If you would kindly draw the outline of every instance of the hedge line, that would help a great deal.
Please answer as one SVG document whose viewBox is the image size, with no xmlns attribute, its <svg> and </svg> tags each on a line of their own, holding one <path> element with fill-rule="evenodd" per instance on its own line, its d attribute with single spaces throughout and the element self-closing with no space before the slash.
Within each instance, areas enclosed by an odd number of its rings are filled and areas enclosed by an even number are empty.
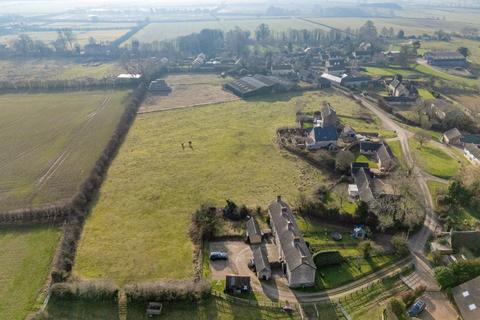
<svg viewBox="0 0 480 320">
<path fill-rule="evenodd" d="M 210 294 L 211 286 L 209 282 L 203 278 L 197 281 L 193 280 L 171 280 L 153 283 L 133 284 L 129 284 L 125 286 L 125 293 L 129 302 L 145 302 L 154 301 L 158 302 L 177 301 L 181 301 L 194 302 L 206 297 Z"/>
</svg>

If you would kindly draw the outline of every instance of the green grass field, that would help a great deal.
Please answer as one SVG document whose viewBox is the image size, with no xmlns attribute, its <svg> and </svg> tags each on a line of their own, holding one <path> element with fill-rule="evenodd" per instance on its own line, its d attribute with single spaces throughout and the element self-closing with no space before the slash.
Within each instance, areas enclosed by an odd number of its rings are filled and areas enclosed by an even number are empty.
<svg viewBox="0 0 480 320">
<path fill-rule="evenodd" d="M 302 319 L 297 311 L 291 316 L 287 315 L 284 311 L 279 308 L 271 308 L 251 306 L 242 304 L 229 302 L 218 298 L 211 298 L 197 304 L 170 304 L 164 305 L 164 311 L 158 319 L 206 320 L 214 319 L 219 320 L 250 320 L 293 319 Z M 137 320 L 150 319 L 145 315 L 146 305 L 129 306 L 127 320 Z"/>
<path fill-rule="evenodd" d="M 46 309 L 46 316 L 41 320 L 97 320 L 118 320 L 118 304 L 115 302 L 104 301 L 100 302 L 89 301 L 85 300 L 59 299 L 51 298 Z"/>
<path fill-rule="evenodd" d="M 419 88 L 418 91 L 421 98 L 425 100 L 434 99 L 436 98 L 431 94 L 431 92 L 426 89 L 422 88 Z"/>
<path fill-rule="evenodd" d="M 37 300 L 47 279 L 55 250 L 60 237 L 60 233 L 59 229 L 39 227 L 19 227 L 15 228 L 0 228 L 0 319 L 19 320 L 24 319 L 26 315 L 33 311 L 37 303 Z"/>
<path fill-rule="evenodd" d="M 300 192 L 309 194 L 326 179 L 320 172 L 299 159 L 279 150 L 274 141 L 276 128 L 295 124 L 296 100 L 318 97 L 310 102 L 319 105 L 319 97 L 311 92 L 304 95 L 282 95 L 245 101 L 238 101 L 201 107 L 182 109 L 139 115 L 117 157 L 113 162 L 101 191 L 98 202 L 87 220 L 80 243 L 74 273 L 79 276 L 90 278 L 110 278 L 121 284 L 128 282 L 165 278 L 184 278 L 192 275 L 192 246 L 187 234 L 191 214 L 201 203 L 209 201 L 222 206 L 226 198 L 230 198 L 253 207 L 259 205 L 264 207 L 280 193 L 291 203 L 295 201 Z M 193 150 L 188 147 L 188 141 L 193 141 Z M 187 143 L 184 151 L 181 147 L 182 142 Z M 169 249 L 173 242 L 175 250 Z"/>
<path fill-rule="evenodd" d="M 128 96 L 126 91 L 91 91 L 83 92 L 26 94 L 10 94 L 0 95 L 0 110 L 2 114 L 0 118 L 0 183 L 0 210 L 15 209 L 62 201 L 70 198 L 87 176 L 113 132 L 124 109 L 124 99 Z"/>
<path fill-rule="evenodd" d="M 16 81 L 37 80 L 64 80 L 84 78 L 88 78 L 101 79 L 106 76 L 116 76 L 123 72 L 123 68 L 116 62 L 108 63 L 103 63 L 99 65 L 85 64 L 76 63 L 70 59 L 67 59 L 19 58 L 14 59 L 5 59 L 0 62 L 0 68 L 2 72 L 0 75 L 0 80 Z"/>
<path fill-rule="evenodd" d="M 411 138 L 409 140 L 410 148 L 413 154 L 414 159 L 419 166 L 428 173 L 438 177 L 447 179 L 453 177 L 457 173 L 460 168 L 460 164 L 458 162 L 439 147 L 432 142 L 426 142 L 422 148 L 415 139 Z"/>
</svg>

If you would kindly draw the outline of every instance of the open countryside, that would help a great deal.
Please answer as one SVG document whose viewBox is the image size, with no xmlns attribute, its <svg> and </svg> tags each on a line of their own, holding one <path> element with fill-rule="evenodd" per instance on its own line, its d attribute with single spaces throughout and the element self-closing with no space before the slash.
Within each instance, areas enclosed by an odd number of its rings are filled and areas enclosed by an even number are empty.
<svg viewBox="0 0 480 320">
<path fill-rule="evenodd" d="M 480 153 L 480 5 L 472 0 L 385 2 L 370 0 L 360 2 L 334 1 L 270 2 L 263 0 L 218 2 L 205 0 L 113 2 L 43 0 L 21 3 L 5 0 L 0 5 L 0 319 L 59 320 L 226 319 L 329 319 L 335 320 L 480 319 Z"/>
<path fill-rule="evenodd" d="M 82 277 L 113 278 L 120 284 L 132 281 L 168 278 L 184 278 L 192 275 L 192 245 L 187 234 L 191 212 L 196 209 L 197 203 L 208 202 L 221 206 L 226 198 L 250 205 L 267 205 L 273 194 L 282 194 L 293 201 L 301 191 L 309 195 L 323 179 L 321 172 L 293 157 L 280 151 L 273 144 L 276 127 L 292 124 L 295 120 L 295 101 L 301 97 L 285 95 L 278 102 L 266 100 L 228 103 L 190 109 L 175 110 L 139 115 L 109 173 L 98 202 L 87 222 L 80 244 L 75 273 Z M 127 243 L 120 241 L 127 233 L 132 235 L 132 240 Z M 175 251 L 171 251 L 168 245 L 170 241 L 175 241 Z M 108 245 L 108 254 L 99 254 L 105 250 Z M 192 141 L 192 148 L 188 147 L 188 141 Z M 271 126 L 264 126 L 267 119 Z M 180 146 L 185 143 L 185 150 Z M 118 264 L 120 258 L 124 263 Z M 265 156 L 267 163 L 262 160 Z"/>
</svg>

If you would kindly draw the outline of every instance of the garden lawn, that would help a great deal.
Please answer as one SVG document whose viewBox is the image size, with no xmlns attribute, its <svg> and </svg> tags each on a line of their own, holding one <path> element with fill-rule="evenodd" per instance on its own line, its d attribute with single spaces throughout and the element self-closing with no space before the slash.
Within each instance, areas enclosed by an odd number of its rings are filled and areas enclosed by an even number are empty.
<svg viewBox="0 0 480 320">
<path fill-rule="evenodd" d="M 350 258 L 339 265 L 326 266 L 317 268 L 316 275 L 316 286 L 320 289 L 329 289 L 338 287 L 345 284 L 356 280 L 381 269 L 386 266 L 396 261 L 398 257 L 391 255 L 380 255 L 367 258 Z"/>
<path fill-rule="evenodd" d="M 376 162 L 372 160 L 368 157 L 364 155 L 360 154 L 358 154 L 357 159 L 356 157 L 355 162 L 369 163 L 369 168 L 373 169 L 377 169 L 378 167 L 377 162 Z"/>
<path fill-rule="evenodd" d="M 400 165 L 404 168 L 408 167 L 407 166 L 403 153 L 400 141 L 398 140 L 392 140 L 387 142 L 388 145 L 395 158 L 397 159 Z"/>
<path fill-rule="evenodd" d="M 419 88 L 418 91 L 421 98 L 425 100 L 434 99 L 436 98 L 431 94 L 431 92 L 426 89 L 422 88 Z"/>
<path fill-rule="evenodd" d="M 438 147 L 432 142 L 426 142 L 421 149 L 418 142 L 414 138 L 410 138 L 409 141 L 410 148 L 417 164 L 424 170 L 430 174 L 438 177 L 447 179 L 453 177 L 457 173 L 460 168 L 460 164 L 454 159 L 439 147 Z"/>
<path fill-rule="evenodd" d="M 89 278 L 110 278 L 121 285 L 128 282 L 152 280 L 166 278 L 184 278 L 192 276 L 192 244 L 187 234 L 191 215 L 202 203 L 209 202 L 222 207 L 228 199 L 254 207 L 259 205 L 265 208 L 279 193 L 290 203 L 295 201 L 300 192 L 310 195 L 326 179 L 320 172 L 303 161 L 279 149 L 274 141 L 277 127 L 295 125 L 296 100 L 313 95 L 309 93 L 303 95 L 281 95 L 256 100 L 238 101 L 201 107 L 180 109 L 139 115 L 111 166 L 100 192 L 99 199 L 86 222 L 79 246 L 74 272 L 78 276 Z M 188 141 L 192 141 L 193 150 L 188 147 Z M 181 143 L 186 143 L 183 151 Z"/>
<path fill-rule="evenodd" d="M 35 310 L 36 305 L 38 304 L 37 300 L 48 277 L 50 268 L 56 247 L 60 237 L 60 232 L 58 229 L 42 227 L 18 227 L 16 228 L 0 228 L 0 319 L 17 320 L 24 319 L 30 313 Z"/>
</svg>

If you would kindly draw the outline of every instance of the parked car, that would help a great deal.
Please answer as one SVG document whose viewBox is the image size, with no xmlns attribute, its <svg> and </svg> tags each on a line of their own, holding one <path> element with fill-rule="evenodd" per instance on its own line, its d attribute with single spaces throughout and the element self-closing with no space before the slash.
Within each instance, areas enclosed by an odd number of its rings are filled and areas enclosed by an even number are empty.
<svg viewBox="0 0 480 320">
<path fill-rule="evenodd" d="M 414 317 L 418 315 L 425 309 L 426 305 L 426 304 L 423 300 L 419 299 L 415 301 L 415 302 L 410 308 L 408 311 L 408 313 L 410 317 Z"/>
<path fill-rule="evenodd" d="M 228 258 L 228 254 L 227 252 L 223 252 L 219 251 L 217 252 L 211 252 L 210 255 L 209 259 L 213 261 L 216 260 L 227 260 Z"/>
</svg>

